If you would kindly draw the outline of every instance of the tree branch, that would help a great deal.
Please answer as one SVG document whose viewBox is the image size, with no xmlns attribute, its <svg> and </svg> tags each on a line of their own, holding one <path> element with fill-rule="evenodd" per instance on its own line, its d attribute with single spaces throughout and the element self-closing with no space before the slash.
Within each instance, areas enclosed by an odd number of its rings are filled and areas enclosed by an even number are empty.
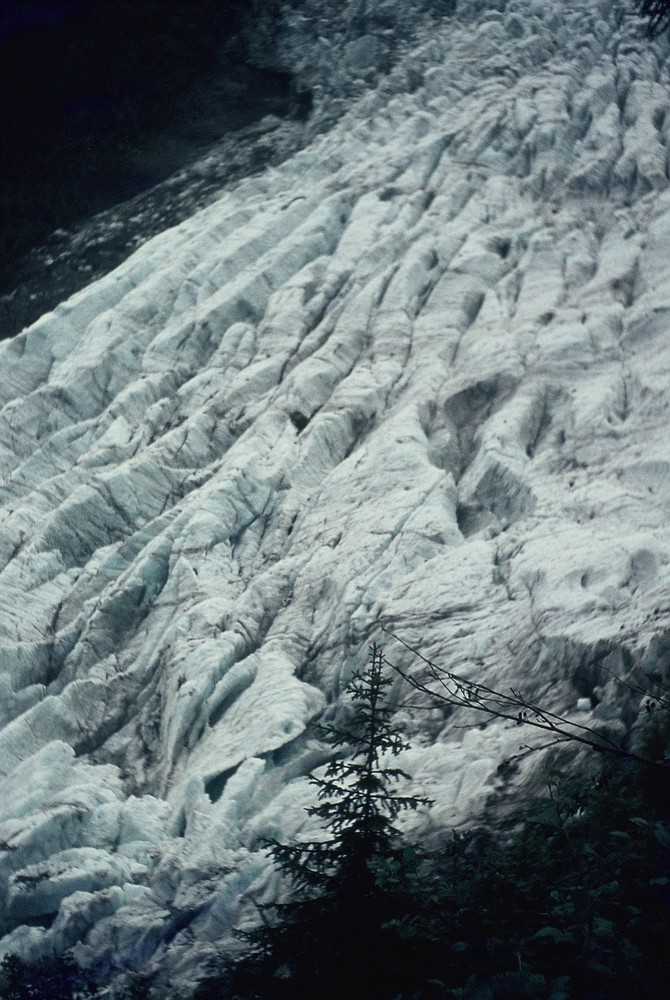
<svg viewBox="0 0 670 1000">
<path fill-rule="evenodd" d="M 414 689 L 428 696 L 435 701 L 455 707 L 469 708 L 492 717 L 513 722 L 517 725 L 524 725 L 550 733 L 556 737 L 555 742 L 570 742 L 580 744 L 598 752 L 620 757 L 651 768 L 659 768 L 667 772 L 670 767 L 670 761 L 660 761 L 645 757 L 625 748 L 613 739 L 591 726 L 585 725 L 543 708 L 524 697 L 521 692 L 511 688 L 508 694 L 481 683 L 462 677 L 435 664 L 404 640 L 382 625 L 381 629 L 388 636 L 402 645 L 420 659 L 428 669 L 430 681 L 422 682 L 385 658 L 385 662 Z M 653 700 L 664 708 L 663 698 Z M 653 698 L 647 691 L 641 693 Z M 431 682 L 437 685 L 437 691 Z"/>
</svg>

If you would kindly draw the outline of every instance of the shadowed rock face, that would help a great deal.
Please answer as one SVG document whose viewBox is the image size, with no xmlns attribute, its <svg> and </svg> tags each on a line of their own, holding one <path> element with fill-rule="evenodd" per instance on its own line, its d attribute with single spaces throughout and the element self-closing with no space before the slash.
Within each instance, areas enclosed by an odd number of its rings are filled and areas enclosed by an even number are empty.
<svg viewBox="0 0 670 1000">
<path fill-rule="evenodd" d="M 253 4 L 213 0 L 96 0 L 92 3 L 19 0 L 4 5 L 0 20 L 0 129 L 4 137 L 0 153 L 0 258 L 0 336 L 10 336 L 103 271 L 118 263 L 144 239 L 186 216 L 184 203 L 157 211 L 157 198 L 109 214 L 94 227 L 85 224 L 87 217 L 141 194 L 196 160 L 225 134 L 248 129 L 270 114 L 281 119 L 301 112 L 291 73 L 251 62 L 244 35 L 254 18 Z M 162 198 L 167 204 L 177 193 L 172 185 Z M 227 174 L 219 171 L 219 189 Z"/>
<path fill-rule="evenodd" d="M 427 15 L 442 18 L 454 10 L 453 0 L 417 0 L 409 9 L 392 2 L 340 0 L 325 5 L 319 0 L 103 0 L 83 4 L 73 0 L 11 0 L 0 14 L 0 130 L 3 135 L 0 159 L 0 339 L 14 335 L 64 299 L 115 267 L 148 238 L 184 220 L 241 178 L 281 162 L 335 122 L 354 95 L 376 84 L 390 69 Z"/>
<path fill-rule="evenodd" d="M 0 610 L 1 699 L 0 812 L 3 947 L 29 957 L 74 946 L 80 962 L 159 970 L 172 984 L 189 981 L 254 900 L 270 899 L 277 886 L 257 845 L 261 836 L 291 837 L 308 823 L 306 774 L 323 761 L 323 749 L 309 732 L 311 719 L 339 712 L 338 693 L 382 623 L 436 662 L 499 688 L 513 686 L 563 712 L 587 711 L 624 733 L 638 707 L 615 697 L 608 670 L 624 675 L 641 663 L 662 672 L 668 665 L 669 490 L 667 293 L 670 227 L 666 142 L 670 118 L 667 42 L 647 43 L 635 22 L 619 23 L 609 3 L 573 0 L 560 8 L 519 0 L 500 10 L 475 2 L 461 4 L 459 20 L 424 29 L 386 80 L 357 99 L 333 127 L 280 165 L 243 181 L 182 225 L 148 242 L 115 271 L 71 298 L 0 349 Z M 495 807 L 496 769 L 520 744 L 517 727 L 461 728 L 465 717 L 399 710 L 397 720 L 414 744 L 400 763 L 434 805 L 416 820 L 424 834 L 451 828 Z M 387 656 L 417 671 L 409 653 L 388 644 Z"/>
</svg>

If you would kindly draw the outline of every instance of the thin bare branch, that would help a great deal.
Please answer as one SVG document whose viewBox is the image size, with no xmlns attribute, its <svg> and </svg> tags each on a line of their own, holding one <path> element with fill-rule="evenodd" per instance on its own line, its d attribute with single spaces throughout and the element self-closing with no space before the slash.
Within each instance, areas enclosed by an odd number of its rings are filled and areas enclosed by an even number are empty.
<svg viewBox="0 0 670 1000">
<path fill-rule="evenodd" d="M 505 720 L 551 733 L 557 737 L 556 742 L 570 742 L 580 744 L 598 752 L 624 758 L 647 767 L 660 768 L 667 771 L 670 761 L 659 761 L 645 757 L 625 748 L 605 733 L 597 729 L 548 710 L 528 700 L 520 691 L 510 688 L 509 693 L 502 692 L 481 683 L 460 676 L 436 665 L 408 643 L 385 627 L 381 626 L 383 632 L 392 639 L 398 642 L 424 663 L 428 669 L 429 681 L 421 681 L 384 657 L 385 662 L 413 688 L 435 701 L 455 707 L 468 708 L 498 719 Z"/>
</svg>

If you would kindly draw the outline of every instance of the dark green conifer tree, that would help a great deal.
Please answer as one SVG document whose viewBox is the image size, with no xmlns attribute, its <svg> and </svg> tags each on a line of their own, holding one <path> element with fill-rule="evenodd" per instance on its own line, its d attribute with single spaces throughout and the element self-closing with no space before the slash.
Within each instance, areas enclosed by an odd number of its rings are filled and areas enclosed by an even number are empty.
<svg viewBox="0 0 670 1000">
<path fill-rule="evenodd" d="M 54 959 L 45 958 L 35 964 L 28 964 L 14 954 L 6 955 L 0 964 L 0 997 L 4 1000 L 97 1000 L 100 995 L 93 982 L 92 977 L 78 967 L 71 954 L 67 953 Z"/>
<path fill-rule="evenodd" d="M 381 649 L 374 645 L 367 669 L 354 675 L 347 688 L 353 705 L 349 724 L 321 728 L 336 752 L 322 777 L 310 778 L 318 790 L 318 803 L 308 811 L 322 820 L 326 834 L 318 840 L 288 845 L 273 841 L 267 847 L 294 892 L 290 901 L 267 908 L 263 925 L 248 936 L 250 954 L 222 976 L 203 983 L 197 996 L 272 1000 L 386 1000 L 399 995 L 417 976 L 412 935 L 407 933 L 407 918 L 417 906 L 417 879 L 404 870 L 416 864 L 416 853 L 402 845 L 394 821 L 403 810 L 414 810 L 428 800 L 395 792 L 394 785 L 406 776 L 401 769 L 387 766 L 388 755 L 396 756 L 408 746 L 391 724 L 392 710 L 385 696 L 392 680 L 385 676 Z"/>
</svg>

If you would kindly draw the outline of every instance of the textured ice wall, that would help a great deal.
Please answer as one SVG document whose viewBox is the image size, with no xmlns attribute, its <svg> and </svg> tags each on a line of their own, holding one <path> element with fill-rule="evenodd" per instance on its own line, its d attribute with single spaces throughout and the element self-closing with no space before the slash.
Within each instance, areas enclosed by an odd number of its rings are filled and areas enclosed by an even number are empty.
<svg viewBox="0 0 670 1000">
<path fill-rule="evenodd" d="M 305 823 L 306 774 L 325 758 L 307 726 L 337 695 L 381 622 L 440 663 L 500 687 L 513 684 L 567 712 L 604 682 L 601 664 L 623 672 L 642 661 L 663 666 L 667 658 L 669 551 L 670 202 L 667 144 L 670 128 L 667 42 L 649 45 L 635 19 L 622 20 L 608 1 L 473 3 L 409 51 L 388 85 L 363 97 L 331 132 L 279 168 L 242 183 L 203 213 L 148 243 L 118 270 L 77 295 L 0 349 L 0 711 L 0 913 L 4 948 L 30 956 L 74 946 L 80 960 L 141 968 L 146 962 L 185 976 L 240 916 L 240 899 L 272 894 L 273 877 L 255 848 L 259 834 L 292 835 Z M 465 733 L 439 712 L 399 715 L 415 745 L 402 764 L 436 804 L 420 821 L 428 828 L 451 827 L 478 813 L 495 787 L 497 765 L 518 747 L 518 730 L 499 725 Z M 635 710 L 627 703 L 611 725 L 630 726 Z M 388 654 L 408 665 L 412 658 L 389 646 Z"/>
</svg>

